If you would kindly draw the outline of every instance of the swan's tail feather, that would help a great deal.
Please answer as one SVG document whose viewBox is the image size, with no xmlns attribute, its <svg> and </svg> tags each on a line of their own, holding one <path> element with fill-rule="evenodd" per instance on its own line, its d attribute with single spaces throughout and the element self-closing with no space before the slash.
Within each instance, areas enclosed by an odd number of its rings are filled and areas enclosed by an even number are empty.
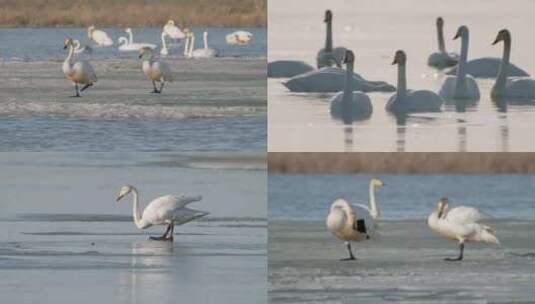
<svg viewBox="0 0 535 304">
<path fill-rule="evenodd" d="M 491 227 L 483 225 L 480 235 L 480 238 L 483 242 L 493 244 L 500 245 L 500 243 L 496 236 L 495 237 L 495 232 Z"/>
<path fill-rule="evenodd" d="M 174 220 L 175 225 L 181 225 L 200 218 L 209 215 L 209 212 L 202 211 L 188 208 L 181 208 L 175 211 Z"/>
</svg>

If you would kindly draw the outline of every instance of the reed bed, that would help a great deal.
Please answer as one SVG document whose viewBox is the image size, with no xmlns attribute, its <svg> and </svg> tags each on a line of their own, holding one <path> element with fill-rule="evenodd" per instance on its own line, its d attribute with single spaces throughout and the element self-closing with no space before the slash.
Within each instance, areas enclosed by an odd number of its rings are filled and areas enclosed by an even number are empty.
<svg viewBox="0 0 535 304">
<path fill-rule="evenodd" d="M 182 27 L 203 26 L 228 27 L 262 27 L 267 25 L 267 0 L 73 0 L 0 0 L 0 27 L 86 27 L 93 24 L 99 27 L 160 27 L 171 18 Z"/>
<path fill-rule="evenodd" d="M 535 153 L 269 153 L 268 160 L 268 169 L 270 173 L 305 174 L 338 173 L 403 174 L 535 174 Z"/>
</svg>

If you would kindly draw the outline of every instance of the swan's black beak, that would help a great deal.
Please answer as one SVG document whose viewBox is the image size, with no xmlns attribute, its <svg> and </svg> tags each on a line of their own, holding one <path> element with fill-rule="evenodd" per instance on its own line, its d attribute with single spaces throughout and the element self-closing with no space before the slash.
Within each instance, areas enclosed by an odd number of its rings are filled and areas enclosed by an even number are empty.
<svg viewBox="0 0 535 304">
<path fill-rule="evenodd" d="M 495 40 L 492 44 L 493 45 L 494 45 L 501 41 L 501 37 L 499 36 L 497 36 Z"/>
<path fill-rule="evenodd" d="M 454 35 L 453 40 L 455 40 L 459 38 L 460 36 L 460 32 L 457 32 L 455 36 Z"/>
<path fill-rule="evenodd" d="M 397 57 L 396 59 L 395 57 L 392 63 L 392 65 L 394 65 L 398 63 L 397 61 Z"/>
<path fill-rule="evenodd" d="M 63 49 L 67 49 L 67 45 L 64 45 Z"/>
<path fill-rule="evenodd" d="M 137 57 L 140 59 L 142 58 L 143 54 L 141 54 Z"/>
<path fill-rule="evenodd" d="M 123 195 L 119 195 L 116 199 L 116 202 L 119 202 L 123 197 Z"/>
</svg>

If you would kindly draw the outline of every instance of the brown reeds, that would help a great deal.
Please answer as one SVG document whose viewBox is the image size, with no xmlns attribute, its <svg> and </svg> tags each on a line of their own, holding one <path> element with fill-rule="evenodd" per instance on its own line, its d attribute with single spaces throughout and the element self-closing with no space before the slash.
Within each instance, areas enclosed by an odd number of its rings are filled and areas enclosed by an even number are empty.
<svg viewBox="0 0 535 304">
<path fill-rule="evenodd" d="M 73 0 L 0 0 L 0 27 L 86 27 L 93 24 L 99 27 L 160 27 L 171 18 L 182 27 L 203 26 L 232 27 L 252 27 L 267 26 L 267 0 Z"/>
</svg>

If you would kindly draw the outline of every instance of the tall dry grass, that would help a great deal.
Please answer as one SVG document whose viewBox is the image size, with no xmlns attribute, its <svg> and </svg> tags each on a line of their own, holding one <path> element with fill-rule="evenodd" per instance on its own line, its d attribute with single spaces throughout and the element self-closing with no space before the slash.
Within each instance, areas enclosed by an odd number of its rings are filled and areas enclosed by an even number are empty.
<svg viewBox="0 0 535 304">
<path fill-rule="evenodd" d="M 535 174 L 535 153 L 269 153 L 268 160 L 268 170 L 272 173 L 359 173 L 382 174 L 388 173 L 395 174 L 504 174 L 508 173 L 515 174 Z"/>
<path fill-rule="evenodd" d="M 167 20 L 172 19 L 184 27 L 199 26 L 250 27 L 267 26 L 267 0 L 73 0 L 0 0 L 0 26 L 5 27 L 86 27 L 93 24 L 99 27 L 139 27 L 143 26 L 152 27 L 162 26 Z"/>
</svg>

